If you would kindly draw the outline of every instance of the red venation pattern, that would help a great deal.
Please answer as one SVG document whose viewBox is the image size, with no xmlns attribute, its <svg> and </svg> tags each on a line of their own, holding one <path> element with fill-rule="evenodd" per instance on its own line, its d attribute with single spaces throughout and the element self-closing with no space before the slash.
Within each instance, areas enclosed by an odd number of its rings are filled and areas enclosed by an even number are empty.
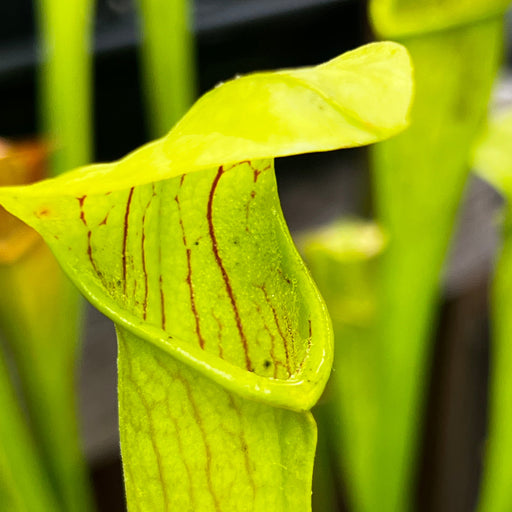
<svg viewBox="0 0 512 512">
<path fill-rule="evenodd" d="M 242 325 L 241 319 L 237 304 L 234 295 L 230 279 L 218 250 L 218 245 L 213 222 L 213 201 L 218 184 L 224 172 L 223 166 L 220 166 L 212 184 L 209 196 L 207 208 L 207 219 L 209 228 L 209 232 L 212 243 L 212 248 L 216 262 L 221 272 L 225 287 L 232 306 L 238 331 L 241 339 L 244 351 L 246 368 L 250 371 L 254 371 L 249 354 L 248 341 Z"/>
</svg>

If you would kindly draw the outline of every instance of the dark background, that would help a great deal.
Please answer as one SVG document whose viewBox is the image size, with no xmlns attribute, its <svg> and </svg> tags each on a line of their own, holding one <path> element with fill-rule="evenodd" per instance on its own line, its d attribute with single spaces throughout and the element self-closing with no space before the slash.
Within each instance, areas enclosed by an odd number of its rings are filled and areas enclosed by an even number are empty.
<svg viewBox="0 0 512 512">
<path fill-rule="evenodd" d="M 458 232 L 445 273 L 443 305 L 437 334 L 415 511 L 471 512 L 476 499 L 485 437 L 488 351 L 487 289 L 496 238 L 494 219 L 501 200 L 483 182 L 473 179 L 468 187 Z M 371 39 L 366 21 L 365 2 L 356 0 L 195 0 L 194 21 L 199 93 L 235 75 L 258 70 L 318 64 Z M 129 0 L 98 0 L 94 52 L 94 78 L 95 160 L 100 161 L 117 159 L 148 140 L 143 106 L 137 52 L 140 37 L 133 2 Z M 90 308 L 80 374 L 80 398 L 85 445 L 100 511 L 111 512 L 124 510 L 122 479 L 117 435 L 116 356 L 115 335 L 110 322 Z M 284 212 L 292 232 L 317 225 L 341 215 L 369 216 L 371 203 L 365 149 L 358 149 L 288 158 L 277 162 L 277 175 Z M 27 138 L 37 134 L 36 82 L 37 42 L 34 32 L 34 16 L 31 0 L 0 1 L 0 137 Z M 498 94 L 501 102 L 512 99 L 512 82 L 504 72 Z"/>
</svg>

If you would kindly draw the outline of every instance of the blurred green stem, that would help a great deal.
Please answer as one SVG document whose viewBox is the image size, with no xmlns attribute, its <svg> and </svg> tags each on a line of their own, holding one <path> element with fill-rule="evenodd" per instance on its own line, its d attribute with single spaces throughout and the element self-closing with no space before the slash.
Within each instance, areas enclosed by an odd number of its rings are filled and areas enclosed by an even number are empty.
<svg viewBox="0 0 512 512">
<path fill-rule="evenodd" d="M 499 512 L 512 510 L 512 495 L 510 483 L 512 479 L 512 432 L 510 425 L 512 414 L 512 403 L 510 391 L 512 384 L 512 346 L 510 342 L 512 337 L 512 317 L 510 313 L 512 306 L 512 149 L 512 109 L 509 105 L 507 110 L 497 112 L 491 117 L 475 146 L 473 166 L 480 176 L 497 189 L 505 199 L 501 241 L 502 245 L 497 257 L 491 299 L 491 328 L 492 332 L 491 345 L 488 425 L 488 438 L 485 454 L 479 505 L 477 511 L 482 512 Z"/>
<path fill-rule="evenodd" d="M 17 365 L 35 435 L 46 465 L 50 479 L 66 511 L 86 512 L 92 508 L 87 472 L 81 451 L 78 431 L 76 397 L 75 366 L 81 319 L 81 300 L 74 287 L 63 274 L 50 251 L 43 243 L 39 242 L 14 264 L 0 266 L 0 280 L 2 291 L 0 298 L 0 326 L 10 345 Z"/>
<path fill-rule="evenodd" d="M 332 503 L 336 484 L 334 476 L 323 476 L 336 467 L 335 475 L 342 477 L 350 510 L 356 512 L 367 510 L 372 490 L 370 486 L 372 463 L 371 445 L 375 429 L 376 398 L 375 381 L 375 343 L 373 333 L 376 309 L 375 279 L 376 267 L 385 242 L 381 232 L 374 224 L 360 221 L 348 220 L 334 223 L 304 236 L 302 243 L 304 255 L 313 276 L 325 300 L 332 319 L 335 338 L 335 354 L 332 374 L 321 404 L 315 410 L 319 433 L 319 456 L 315 460 L 314 493 L 322 494 L 330 499 L 323 502 L 314 496 L 313 504 L 319 506 L 313 510 L 324 511 L 335 509 L 327 503 Z"/>
<path fill-rule="evenodd" d="M 509 489 L 512 476 L 512 466 L 510 459 L 512 452 L 512 440 L 511 429 L 512 407 L 511 391 L 512 387 L 512 317 L 511 313 L 512 309 L 512 212 L 509 208 L 504 226 L 502 246 L 497 262 L 492 292 L 492 304 L 491 311 L 492 319 L 491 372 L 489 415 L 490 419 L 484 476 L 478 512 L 499 512 L 512 510 L 512 494 Z"/>
<path fill-rule="evenodd" d="M 403 41 L 412 55 L 416 76 L 416 96 L 411 115 L 411 126 L 406 132 L 391 140 L 374 146 L 372 153 L 377 215 L 391 241 L 382 259 L 379 297 L 380 317 L 377 324 L 379 410 L 374 444 L 373 504 L 369 510 L 383 512 L 398 512 L 411 510 L 414 471 L 417 463 L 425 394 L 428 378 L 432 338 L 439 299 L 440 277 L 456 214 L 468 173 L 469 150 L 486 112 L 489 95 L 501 56 L 504 22 L 498 17 L 469 25 L 409 38 Z"/>
<path fill-rule="evenodd" d="M 0 350 L 0 411 L 0 466 L 0 509 L 12 512 L 44 512 L 61 510 L 57 503 L 38 453 L 19 406 L 18 399 L 14 391 L 4 357 L 4 353 Z"/>
<path fill-rule="evenodd" d="M 92 142 L 91 73 L 92 68 L 91 49 L 92 19 L 94 0 L 74 0 L 70 2 L 58 0 L 38 0 L 38 9 L 40 33 L 43 50 L 40 77 L 40 109 L 44 135 L 48 137 L 54 151 L 51 169 L 51 174 L 55 175 L 91 161 Z"/>
<path fill-rule="evenodd" d="M 151 137 L 156 138 L 165 135 L 189 108 L 195 96 L 194 55 L 190 16 L 190 6 L 188 0 L 138 0 L 142 19 L 142 77 L 144 82 Z"/>
<path fill-rule="evenodd" d="M 75 371 L 77 351 L 79 344 L 82 313 L 82 303 L 78 293 L 61 271 L 50 252 L 41 243 L 13 265 L 2 266 L 0 278 L 3 296 L 0 314 L 3 328 L 14 354 L 36 439 L 41 449 L 50 479 L 65 510 L 71 512 L 87 512 L 93 508 L 86 467 L 80 447 L 75 390 Z M 39 0 L 37 4 L 39 29 L 42 51 L 39 84 L 40 113 L 43 133 L 49 144 L 52 155 L 48 173 L 53 175 L 90 162 L 92 149 L 91 110 L 91 71 L 92 63 L 90 47 L 93 7 L 93 0 L 76 0 L 70 3 L 57 0 Z"/>
</svg>

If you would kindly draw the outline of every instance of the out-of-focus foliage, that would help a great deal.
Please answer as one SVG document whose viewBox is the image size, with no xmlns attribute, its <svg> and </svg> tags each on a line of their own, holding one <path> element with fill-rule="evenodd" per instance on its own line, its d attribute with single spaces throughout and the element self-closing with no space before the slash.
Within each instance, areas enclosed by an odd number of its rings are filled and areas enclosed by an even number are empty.
<svg viewBox="0 0 512 512">
<path fill-rule="evenodd" d="M 142 79 L 144 83 L 147 108 L 147 117 L 152 137 L 160 137 L 166 134 L 170 129 L 186 112 L 193 102 L 195 95 L 195 81 L 194 48 L 191 24 L 191 6 L 188 0 L 139 0 L 142 29 L 142 44 L 141 49 Z"/>
<path fill-rule="evenodd" d="M 395 139 L 376 145 L 372 152 L 372 170 L 377 219 L 389 237 L 389 244 L 382 258 L 378 280 L 379 309 L 376 329 L 378 366 L 377 386 L 379 410 L 372 452 L 374 473 L 371 483 L 373 502 L 369 510 L 383 512 L 399 512 L 410 508 L 423 414 L 423 409 L 439 295 L 440 276 L 458 208 L 469 171 L 470 149 L 485 117 L 490 93 L 502 55 L 504 12 L 509 2 L 411 1 L 372 0 L 371 5 L 372 21 L 377 33 L 399 40 L 410 50 L 415 70 L 415 95 L 409 129 Z"/>
<path fill-rule="evenodd" d="M 39 74 L 39 106 L 43 135 L 51 145 L 51 164 L 49 168 L 49 175 L 55 175 L 91 161 L 92 151 L 92 102 L 91 95 L 92 79 L 92 23 L 95 0 L 74 0 L 70 3 L 59 0 L 36 0 L 39 30 L 42 52 L 42 62 Z"/>
<path fill-rule="evenodd" d="M 512 492 L 509 484 L 512 478 L 512 433 L 510 426 L 512 415 L 512 402 L 510 392 L 512 385 L 512 317 L 510 313 L 512 309 L 512 153 L 512 109 L 494 116 L 483 132 L 476 144 L 473 164 L 479 175 L 491 183 L 506 198 L 501 229 L 502 236 L 501 247 L 497 260 L 492 291 L 491 314 L 492 320 L 490 405 L 488 442 L 486 448 L 481 493 L 478 511 L 483 512 L 500 512 L 512 508 Z"/>
<path fill-rule="evenodd" d="M 41 473 L 32 472 L 35 490 L 51 483 L 54 503 L 49 507 L 43 495 L 28 495 L 26 490 L 18 494 L 24 499 L 12 510 L 36 510 L 35 505 L 23 505 L 23 500 L 32 499 L 46 510 L 86 512 L 93 508 L 87 473 L 79 441 L 75 386 L 75 371 L 82 309 L 79 294 L 60 269 L 51 252 L 35 232 L 2 209 L 0 215 L 0 326 L 5 343 L 11 353 L 17 381 L 22 392 L 27 418 L 17 418 L 15 411 L 4 413 L 3 420 L 33 434 L 36 451 L 30 459 L 30 449 L 25 450 L 26 460 L 18 462 L 30 468 L 42 464 Z M 44 143 L 3 144 L 0 165 L 0 184 L 7 185 L 30 183 L 91 161 L 91 55 L 89 47 L 93 6 L 92 0 L 80 0 L 68 3 L 50 0 L 37 0 L 36 6 L 42 61 L 39 77 L 39 105 Z M 21 420 L 30 424 L 21 427 Z"/>
<path fill-rule="evenodd" d="M 510 0 L 370 0 L 370 16 L 377 32 L 381 37 L 399 39 L 425 33 L 449 30 L 458 27 L 480 22 L 503 15 L 510 4 Z"/>
<path fill-rule="evenodd" d="M 315 469 L 324 474 L 336 468 L 335 475 L 342 475 L 352 510 L 366 510 L 371 496 L 372 456 L 370 440 L 375 436 L 377 405 L 376 375 L 378 366 L 374 332 L 377 309 L 376 284 L 378 258 L 385 246 L 385 236 L 375 224 L 367 221 L 339 221 L 306 234 L 300 238 L 299 246 L 326 303 L 333 322 L 335 341 L 335 353 L 332 375 L 322 402 L 314 411 L 319 425 L 319 432 L 325 436 L 318 442 L 324 444 L 327 450 L 317 458 Z M 317 494 L 329 492 L 315 487 Z"/>
<path fill-rule="evenodd" d="M 74 373 L 76 344 L 80 322 L 80 311 L 78 293 L 62 272 L 51 252 L 36 232 L 0 207 L 0 329 L 5 341 L 5 347 L 12 355 L 30 421 L 30 428 L 21 425 L 25 418 L 18 418 L 14 410 L 7 408 L 3 415 L 3 421 L 34 434 L 34 440 L 27 440 L 25 444 L 35 443 L 34 458 L 18 462 L 27 466 L 42 465 L 49 476 L 41 475 L 42 483 L 34 482 L 34 489 L 51 481 L 57 501 L 70 511 L 90 510 L 90 501 L 85 468 L 79 446 L 75 399 Z M 13 144 L 2 142 L 0 164 L 0 182 L 6 186 L 30 183 L 41 179 L 46 175 L 48 150 L 47 145 L 35 142 Z"/>
</svg>

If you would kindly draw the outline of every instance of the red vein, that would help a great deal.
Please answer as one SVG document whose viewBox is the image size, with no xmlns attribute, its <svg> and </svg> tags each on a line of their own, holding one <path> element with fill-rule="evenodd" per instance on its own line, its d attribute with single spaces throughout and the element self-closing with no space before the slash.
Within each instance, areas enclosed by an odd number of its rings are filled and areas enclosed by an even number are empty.
<svg viewBox="0 0 512 512">
<path fill-rule="evenodd" d="M 274 307 L 269 298 L 265 285 L 261 285 L 259 288 L 261 289 L 264 295 L 266 301 L 272 312 L 276 326 L 278 330 L 279 334 L 283 341 L 284 350 L 285 350 L 286 365 L 289 375 L 291 375 L 290 357 L 288 345 L 287 340 L 282 330 L 279 322 L 277 313 Z"/>
<path fill-rule="evenodd" d="M 87 197 L 87 195 L 84 195 L 84 196 L 77 198 L 80 208 L 80 218 L 84 225 L 87 226 L 87 223 L 85 217 L 84 208 L 83 210 L 85 200 Z"/>
<path fill-rule="evenodd" d="M 146 215 L 154 197 L 156 196 L 155 191 L 154 184 L 152 184 L 153 193 L 146 205 L 143 215 L 142 220 L 141 252 L 142 267 L 144 278 L 144 288 L 143 311 L 143 319 L 146 320 L 147 316 L 148 293 L 149 289 L 148 284 L 148 277 L 146 265 L 145 244 L 146 237 L 145 230 Z"/>
<path fill-rule="evenodd" d="M 182 233 L 182 239 L 186 250 L 187 268 L 187 273 L 186 280 L 189 290 L 189 294 L 192 312 L 195 320 L 195 328 L 201 350 L 204 349 L 205 341 L 201 333 L 200 318 L 197 309 L 192 279 L 191 250 L 188 246 L 181 210 L 181 207 L 178 195 L 174 198 L 177 204 L 179 215 L 179 222 Z"/>
<path fill-rule="evenodd" d="M 147 316 L 148 291 L 148 278 L 146 265 L 145 248 L 145 238 L 144 221 L 143 217 L 143 227 L 141 241 L 141 253 L 142 269 L 144 277 L 144 287 L 143 310 L 143 319 L 146 320 Z"/>
<path fill-rule="evenodd" d="M 161 317 L 161 325 L 163 330 L 167 329 L 166 328 L 166 324 L 165 305 L 165 298 L 163 290 L 163 283 L 162 276 L 160 273 L 159 279 L 160 295 Z"/>
<path fill-rule="evenodd" d="M 101 226 L 102 225 L 106 225 L 107 223 L 108 218 L 110 213 L 110 210 L 109 210 L 102 221 L 98 224 Z"/>
<path fill-rule="evenodd" d="M 165 296 L 163 287 L 162 264 L 162 254 L 161 231 L 161 225 L 159 222 L 158 226 L 160 234 L 159 239 L 158 247 L 158 251 L 159 277 L 159 289 L 160 299 L 161 321 L 161 327 L 165 332 L 166 326 L 165 301 Z M 159 201 L 158 206 L 159 212 L 158 219 L 162 219 L 161 201 Z"/>
<path fill-rule="evenodd" d="M 126 253 L 128 233 L 129 216 L 132 198 L 133 197 L 134 187 L 131 186 L 127 201 L 124 219 L 123 243 L 122 246 L 122 262 L 123 288 L 123 292 L 126 293 L 127 281 L 126 283 L 127 269 Z"/>
<path fill-rule="evenodd" d="M 244 164 L 248 165 L 253 172 L 253 182 L 256 183 L 260 175 L 267 170 L 271 169 L 271 164 L 268 164 L 265 168 L 261 169 L 255 168 L 250 160 L 246 160 L 237 163 L 224 170 L 224 172 L 230 171 L 232 169 Z M 248 224 L 250 201 L 246 205 L 246 224 L 245 231 L 249 232 Z M 251 199 L 254 199 L 256 195 L 256 191 L 252 189 L 251 194 Z"/>
<path fill-rule="evenodd" d="M 80 218 L 83 224 L 88 228 L 87 237 L 87 254 L 92 267 L 95 273 L 100 277 L 102 277 L 97 267 L 94 259 L 92 253 L 92 244 L 91 242 L 92 232 L 88 225 L 85 215 L 84 207 L 85 199 L 88 197 L 85 195 L 76 199 L 79 201 L 80 213 Z"/>
<path fill-rule="evenodd" d="M 278 266 L 277 271 L 280 275 L 287 283 L 291 285 L 292 283 L 292 282 L 289 278 L 285 276 L 281 268 L 279 268 Z"/>
<path fill-rule="evenodd" d="M 224 359 L 223 349 L 222 345 L 222 341 L 223 325 L 219 318 L 217 317 L 212 308 L 212 316 L 215 320 L 217 322 L 218 328 L 218 342 L 219 358 Z"/>
<path fill-rule="evenodd" d="M 273 364 L 273 378 L 278 379 L 278 367 L 280 366 L 287 370 L 285 366 L 277 358 L 275 351 L 275 337 L 266 323 L 264 319 L 263 314 L 259 305 L 255 304 L 256 309 L 262 319 L 263 323 L 263 327 L 269 336 L 270 338 L 270 356 L 272 360 Z"/>
<path fill-rule="evenodd" d="M 97 267 L 94 259 L 92 253 L 92 246 L 91 239 L 92 233 L 90 229 L 87 234 L 87 240 L 88 244 L 87 251 L 88 257 L 93 268 L 93 269 L 98 276 L 100 276 L 100 273 Z"/>
<path fill-rule="evenodd" d="M 237 327 L 242 343 L 244 351 L 246 368 L 250 371 L 252 371 L 252 364 L 249 355 L 249 350 L 247 338 L 243 329 L 238 307 L 235 300 L 232 286 L 230 280 L 219 253 L 217 240 L 213 224 L 213 199 L 220 179 L 225 170 L 220 166 L 214 180 L 210 191 L 207 208 L 207 218 L 210 237 L 212 241 L 212 248 L 216 262 L 221 272 L 226 290 L 230 299 L 234 313 Z"/>
<path fill-rule="evenodd" d="M 241 165 L 245 164 L 249 166 L 253 171 L 254 173 L 253 177 L 253 181 L 256 182 L 259 176 L 259 175 L 268 170 L 271 168 L 271 164 L 268 164 L 265 168 L 261 169 L 259 169 L 253 166 L 252 161 L 248 160 L 243 160 L 245 161 L 238 162 L 223 170 L 226 172 L 231 170 Z"/>
</svg>

